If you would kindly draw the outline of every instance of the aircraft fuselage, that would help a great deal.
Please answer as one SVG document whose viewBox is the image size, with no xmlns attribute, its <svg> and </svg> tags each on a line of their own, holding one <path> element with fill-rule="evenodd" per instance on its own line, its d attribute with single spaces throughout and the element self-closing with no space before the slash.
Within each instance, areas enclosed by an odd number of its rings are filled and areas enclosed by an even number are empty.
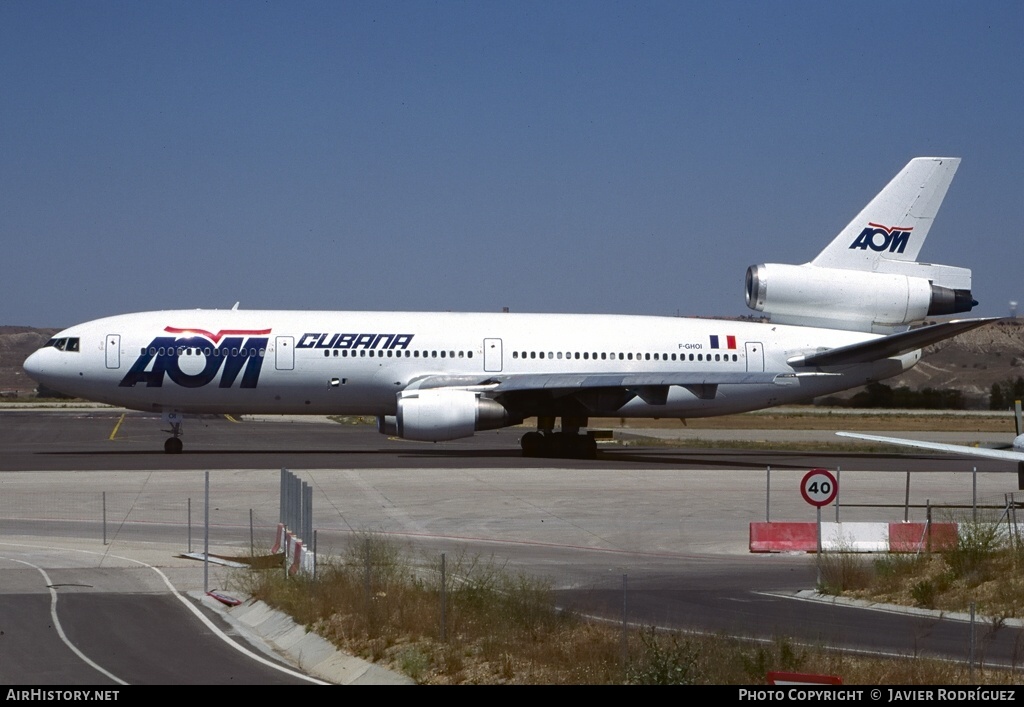
<svg viewBox="0 0 1024 707">
<path fill-rule="evenodd" d="M 180 413 L 394 415 L 397 395 L 426 379 L 486 387 L 488 380 L 528 375 L 585 375 L 610 373 L 737 372 L 793 374 L 787 358 L 876 338 L 874 334 L 746 321 L 622 315 L 206 310 L 179 310 L 119 315 L 78 325 L 60 332 L 49 345 L 31 355 L 24 366 L 39 382 L 68 394 L 138 410 Z M 591 413 L 628 417 L 694 417 L 735 413 L 808 399 L 896 375 L 917 362 L 919 350 L 902 356 L 823 370 L 835 375 L 794 378 L 789 385 L 763 384 L 720 386 L 711 398 L 690 387 L 670 385 L 666 399 L 649 402 L 642 395 Z"/>
</svg>

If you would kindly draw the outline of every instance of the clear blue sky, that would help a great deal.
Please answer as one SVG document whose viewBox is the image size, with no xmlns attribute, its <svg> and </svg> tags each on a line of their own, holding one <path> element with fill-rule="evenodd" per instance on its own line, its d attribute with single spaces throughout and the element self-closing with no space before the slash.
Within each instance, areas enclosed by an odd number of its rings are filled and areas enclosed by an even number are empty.
<svg viewBox="0 0 1024 707">
<path fill-rule="evenodd" d="M 529 2 L 340 2 L 68 2 L 4 0 L 0 8 L 0 237 L 3 243 L 0 325 L 60 326 L 128 310 L 229 307 L 240 300 L 243 308 L 563 311 L 734 316 L 745 313 L 742 278 L 750 263 L 809 261 L 911 157 L 928 155 L 964 159 L 922 253 L 922 260 L 972 268 L 979 315 L 1004 315 L 1010 299 L 1024 301 L 1024 2 Z"/>
</svg>

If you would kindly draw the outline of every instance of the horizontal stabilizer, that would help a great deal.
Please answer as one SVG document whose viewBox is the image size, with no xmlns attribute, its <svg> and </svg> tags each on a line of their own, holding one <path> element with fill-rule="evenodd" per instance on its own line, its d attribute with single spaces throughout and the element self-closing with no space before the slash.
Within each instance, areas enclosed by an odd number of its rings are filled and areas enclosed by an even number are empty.
<svg viewBox="0 0 1024 707">
<path fill-rule="evenodd" d="M 829 366 L 865 363 L 909 352 L 998 320 L 999 318 L 991 317 L 949 321 L 877 338 L 872 340 L 835 348 L 820 352 L 792 357 L 787 362 L 793 366 Z"/>
</svg>

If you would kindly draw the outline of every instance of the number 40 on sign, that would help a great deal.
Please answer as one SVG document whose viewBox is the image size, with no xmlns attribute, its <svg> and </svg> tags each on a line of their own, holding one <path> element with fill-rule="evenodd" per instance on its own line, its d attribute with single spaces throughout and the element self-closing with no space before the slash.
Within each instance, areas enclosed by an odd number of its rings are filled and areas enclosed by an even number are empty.
<svg viewBox="0 0 1024 707">
<path fill-rule="evenodd" d="M 801 493 L 805 501 L 809 504 L 820 508 L 831 503 L 835 500 L 838 490 L 838 484 L 834 475 L 826 469 L 817 468 L 809 471 L 803 478 L 801 484 Z"/>
</svg>

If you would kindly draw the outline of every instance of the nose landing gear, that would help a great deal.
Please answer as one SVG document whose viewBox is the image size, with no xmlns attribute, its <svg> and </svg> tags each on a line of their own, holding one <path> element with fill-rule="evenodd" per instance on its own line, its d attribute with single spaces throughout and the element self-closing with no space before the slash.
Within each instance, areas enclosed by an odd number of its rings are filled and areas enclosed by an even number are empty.
<svg viewBox="0 0 1024 707">
<path fill-rule="evenodd" d="M 172 436 L 165 441 L 164 446 L 165 453 L 170 454 L 180 454 L 183 449 L 183 443 L 181 439 L 183 432 L 182 428 L 183 422 L 183 414 L 175 412 L 164 412 L 163 418 L 170 426 L 169 432 Z"/>
</svg>

